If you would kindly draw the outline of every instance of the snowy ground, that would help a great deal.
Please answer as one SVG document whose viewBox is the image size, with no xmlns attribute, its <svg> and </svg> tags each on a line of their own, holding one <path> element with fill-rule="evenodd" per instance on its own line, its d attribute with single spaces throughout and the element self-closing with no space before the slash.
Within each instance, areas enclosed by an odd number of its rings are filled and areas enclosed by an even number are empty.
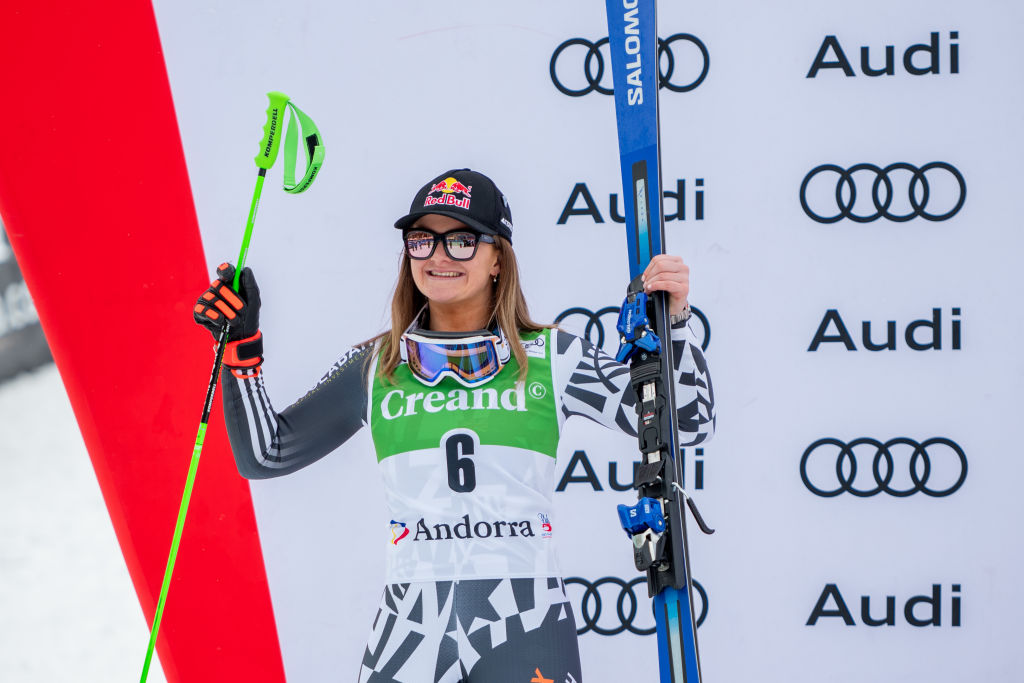
<svg viewBox="0 0 1024 683">
<path fill-rule="evenodd" d="M 106 682 L 139 680 L 150 631 L 137 601 L 94 474 L 56 367 L 51 364 L 0 385 L 0 462 L 5 470 L 0 478 L 0 500 L 6 513 L 0 517 L 0 681 L 7 683 L 37 683 L 59 681 Z M 157 662 L 150 670 L 149 681 L 164 683 L 165 679 Z"/>
</svg>

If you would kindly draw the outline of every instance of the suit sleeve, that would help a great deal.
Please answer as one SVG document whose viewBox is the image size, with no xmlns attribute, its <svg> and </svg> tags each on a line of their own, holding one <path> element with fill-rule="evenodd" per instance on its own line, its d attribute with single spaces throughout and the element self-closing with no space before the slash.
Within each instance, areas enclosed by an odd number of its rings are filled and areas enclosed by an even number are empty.
<svg viewBox="0 0 1024 683">
<path fill-rule="evenodd" d="M 561 330 L 555 330 L 552 335 L 555 339 L 556 363 L 554 380 L 561 393 L 561 419 L 579 415 L 610 428 L 635 436 L 637 420 L 635 409 L 636 396 L 630 384 L 629 368 L 586 340 Z M 705 442 L 713 435 L 715 426 L 715 410 L 713 389 L 705 358 L 694 334 L 686 323 L 673 326 L 672 332 L 676 403 L 679 428 L 679 446 L 693 446 Z"/>
<path fill-rule="evenodd" d="M 222 370 L 224 414 L 231 446 L 240 475 L 249 479 L 262 479 L 288 474 L 315 462 L 341 445 L 367 423 L 367 371 L 373 347 L 355 347 L 344 354 L 307 394 L 278 414 L 274 409 L 266 392 L 262 371 L 254 377 L 236 377 L 227 367 Z"/>
</svg>

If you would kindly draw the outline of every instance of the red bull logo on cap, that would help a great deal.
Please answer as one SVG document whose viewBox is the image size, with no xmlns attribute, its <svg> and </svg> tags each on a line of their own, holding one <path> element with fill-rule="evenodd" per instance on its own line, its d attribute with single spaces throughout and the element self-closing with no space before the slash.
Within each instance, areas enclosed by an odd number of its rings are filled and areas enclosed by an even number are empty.
<svg viewBox="0 0 1024 683">
<path fill-rule="evenodd" d="M 466 186 L 453 177 L 448 177 L 431 186 L 424 203 L 424 207 L 437 205 L 452 206 L 469 210 L 472 186 Z M 455 195 L 462 195 L 461 199 Z"/>
</svg>

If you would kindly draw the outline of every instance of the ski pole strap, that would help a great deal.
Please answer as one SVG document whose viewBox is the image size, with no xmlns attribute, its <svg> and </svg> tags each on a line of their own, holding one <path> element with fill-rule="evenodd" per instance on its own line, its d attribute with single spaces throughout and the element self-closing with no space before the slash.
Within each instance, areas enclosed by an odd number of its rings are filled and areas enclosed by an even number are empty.
<svg viewBox="0 0 1024 683">
<path fill-rule="evenodd" d="M 285 104 L 289 112 L 289 122 L 284 144 L 284 190 L 289 193 L 296 194 L 303 192 L 312 184 L 323 162 L 325 151 L 321 136 L 315 124 L 309 116 L 288 100 Z M 297 153 L 299 126 L 302 131 L 306 161 L 306 170 L 299 182 L 295 182 L 295 172 Z"/>
</svg>

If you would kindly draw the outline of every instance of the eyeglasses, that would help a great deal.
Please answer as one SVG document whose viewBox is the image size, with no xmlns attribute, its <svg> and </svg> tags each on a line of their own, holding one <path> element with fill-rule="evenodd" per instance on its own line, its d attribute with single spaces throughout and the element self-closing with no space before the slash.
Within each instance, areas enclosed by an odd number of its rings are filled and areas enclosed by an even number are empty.
<svg viewBox="0 0 1024 683">
<path fill-rule="evenodd" d="M 404 233 L 405 249 L 410 258 L 421 260 L 429 259 L 434 253 L 438 242 L 443 241 L 445 251 L 451 259 L 459 261 L 467 261 L 474 258 L 479 242 L 495 244 L 495 239 L 491 236 L 472 231 L 457 230 L 441 234 L 422 228 L 413 228 Z"/>
</svg>

